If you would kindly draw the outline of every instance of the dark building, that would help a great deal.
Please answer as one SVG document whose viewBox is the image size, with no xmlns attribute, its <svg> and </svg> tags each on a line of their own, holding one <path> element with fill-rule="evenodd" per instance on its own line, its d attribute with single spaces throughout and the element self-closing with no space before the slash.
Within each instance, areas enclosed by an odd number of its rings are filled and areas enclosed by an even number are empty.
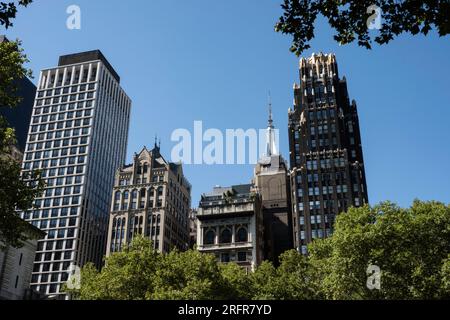
<svg viewBox="0 0 450 320">
<path fill-rule="evenodd" d="M 263 217 L 264 229 L 264 258 L 278 264 L 278 257 L 285 251 L 293 248 L 292 239 L 292 227 L 291 223 L 292 217 L 291 213 L 289 173 L 287 164 L 283 157 L 278 153 L 275 142 L 275 134 L 272 117 L 271 104 L 267 131 L 267 140 L 265 154 L 258 162 L 255 168 L 255 185 L 260 193 L 262 198 Z"/>
<path fill-rule="evenodd" d="M 347 210 L 350 206 L 359 207 L 368 202 L 367 190 L 356 101 L 349 101 L 346 78 L 339 79 L 338 68 L 334 54 L 324 54 L 320 53 L 300 60 L 300 85 L 294 84 L 294 110 L 289 110 L 289 132 L 293 217 L 294 245 L 301 253 L 306 253 L 306 245 L 314 239 L 328 237 L 333 231 L 333 225 L 336 215 Z"/>
<path fill-rule="evenodd" d="M 11 127 L 15 129 L 17 141 L 17 145 L 20 151 L 24 151 L 31 117 L 35 95 L 36 95 L 36 86 L 26 77 L 18 81 L 18 94 L 22 99 L 21 103 L 16 108 L 8 108 L 0 105 L 0 115 L 5 117 Z M 9 41 L 5 36 L 4 36 L 0 35 L 0 43 Z"/>
</svg>

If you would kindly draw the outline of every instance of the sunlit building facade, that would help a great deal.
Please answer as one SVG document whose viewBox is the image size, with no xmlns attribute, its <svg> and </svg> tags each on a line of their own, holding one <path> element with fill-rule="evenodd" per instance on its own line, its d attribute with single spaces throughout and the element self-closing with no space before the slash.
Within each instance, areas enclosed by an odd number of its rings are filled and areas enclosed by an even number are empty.
<svg viewBox="0 0 450 320">
<path fill-rule="evenodd" d="M 47 233 L 46 237 L 39 241 L 32 274 L 31 288 L 44 294 L 59 296 L 62 285 L 68 278 L 68 271 L 76 266 L 81 267 L 88 262 L 93 262 L 97 267 L 101 266 L 106 247 L 107 231 L 111 195 L 115 171 L 125 161 L 131 101 L 121 87 L 119 76 L 99 50 L 61 56 L 57 67 L 41 70 L 23 161 L 23 171 L 41 169 L 46 185 L 43 195 L 34 200 L 35 208 L 21 214 L 23 218 Z"/>
</svg>

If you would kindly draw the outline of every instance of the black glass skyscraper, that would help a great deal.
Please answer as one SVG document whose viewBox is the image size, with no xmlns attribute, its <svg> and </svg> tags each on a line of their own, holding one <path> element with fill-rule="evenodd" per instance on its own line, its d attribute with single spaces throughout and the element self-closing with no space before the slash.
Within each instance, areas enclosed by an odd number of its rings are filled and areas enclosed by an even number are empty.
<svg viewBox="0 0 450 320">
<path fill-rule="evenodd" d="M 324 54 L 320 53 L 300 60 L 300 85 L 294 84 L 294 109 L 289 111 L 289 134 L 291 173 L 291 182 L 293 213 L 294 244 L 300 252 L 306 253 L 306 245 L 316 238 L 323 238 L 331 235 L 336 215 L 347 210 L 350 206 L 359 207 L 368 202 L 367 190 L 356 102 L 349 99 L 345 77 L 339 79 L 338 68 L 334 54 Z"/>
</svg>

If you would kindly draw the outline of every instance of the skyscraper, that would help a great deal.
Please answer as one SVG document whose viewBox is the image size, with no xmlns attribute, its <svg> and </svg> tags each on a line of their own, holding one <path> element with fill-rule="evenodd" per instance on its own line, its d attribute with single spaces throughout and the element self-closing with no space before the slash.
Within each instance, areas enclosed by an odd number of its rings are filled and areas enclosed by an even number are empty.
<svg viewBox="0 0 450 320">
<path fill-rule="evenodd" d="M 345 77 L 339 79 L 337 62 L 334 54 L 324 54 L 320 53 L 300 60 L 300 85 L 294 84 L 294 108 L 289 110 L 289 134 L 293 215 L 294 244 L 300 252 L 306 253 L 306 245 L 315 238 L 328 237 L 332 232 L 336 215 L 347 210 L 351 206 L 359 207 L 368 202 L 367 190 L 356 101 L 350 102 Z"/>
<path fill-rule="evenodd" d="M 275 130 L 272 117 L 272 107 L 270 102 L 269 107 L 269 116 L 267 132 L 267 138 L 265 154 L 258 162 L 255 168 L 255 185 L 260 193 L 262 198 L 262 204 L 264 228 L 264 258 L 278 264 L 278 258 L 281 253 L 292 248 L 292 230 L 291 221 L 292 217 L 291 213 L 289 172 L 287 164 L 283 157 L 277 151 L 275 140 Z"/>
<path fill-rule="evenodd" d="M 191 201 L 191 185 L 184 176 L 181 163 L 175 163 L 167 162 L 161 154 L 159 144 L 154 146 L 151 151 L 144 147 L 139 154 L 135 154 L 132 164 L 120 167 L 116 173 L 112 199 L 108 233 L 107 255 L 121 250 L 129 244 L 135 236 L 140 235 L 151 239 L 155 248 L 161 252 L 167 253 L 174 248 L 182 251 L 188 249 L 189 243 L 189 216 Z"/>
<path fill-rule="evenodd" d="M 22 213 L 22 217 L 47 233 L 45 239 L 39 241 L 32 274 L 31 287 L 39 292 L 51 295 L 61 294 L 61 284 L 67 280 L 69 268 L 73 265 L 82 267 L 88 261 L 100 266 L 105 252 L 110 203 L 115 171 L 125 161 L 131 102 L 120 86 L 120 78 L 100 51 L 96 51 L 60 56 L 58 67 L 41 70 L 26 147 L 23 164 L 23 170 L 41 169 L 46 183 L 45 190 L 41 197 L 35 198 L 35 209 Z"/>
</svg>

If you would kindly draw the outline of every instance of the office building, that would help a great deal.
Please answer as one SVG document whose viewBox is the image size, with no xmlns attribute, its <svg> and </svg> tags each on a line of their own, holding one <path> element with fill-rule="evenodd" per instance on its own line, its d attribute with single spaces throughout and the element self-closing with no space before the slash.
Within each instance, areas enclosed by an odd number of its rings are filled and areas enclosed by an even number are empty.
<svg viewBox="0 0 450 320">
<path fill-rule="evenodd" d="M 100 51 L 96 50 L 87 52 L 61 56 L 57 67 L 41 70 L 22 167 L 24 171 L 38 169 L 42 170 L 46 185 L 43 195 L 34 199 L 35 208 L 21 214 L 23 218 L 47 233 L 44 239 L 39 241 L 32 274 L 31 288 L 41 293 L 53 296 L 61 294 L 61 287 L 68 277 L 68 271 L 75 266 L 81 267 L 88 262 L 93 262 L 97 267 L 101 266 L 106 247 L 107 232 L 111 195 L 116 169 L 125 161 L 131 102 L 121 86 L 119 76 Z"/>
<path fill-rule="evenodd" d="M 307 244 L 316 238 L 323 238 L 332 234 L 336 215 L 347 210 L 350 206 L 358 207 L 367 203 L 368 199 L 362 148 L 356 102 L 349 99 L 346 79 L 339 77 L 335 54 L 324 54 L 320 53 L 300 60 L 300 84 L 294 84 L 294 108 L 289 110 L 289 134 L 293 215 L 294 245 L 302 253 L 307 254 Z"/>
<path fill-rule="evenodd" d="M 185 177 L 180 163 L 171 163 L 166 161 L 160 152 L 160 147 L 156 144 L 151 151 L 144 147 L 140 153 L 135 155 L 132 164 L 120 167 L 116 172 L 113 190 L 109 225 L 107 255 L 121 250 L 132 241 L 136 235 L 141 235 L 150 239 L 157 250 L 166 253 L 175 248 L 182 251 L 189 248 L 189 219 L 191 200 L 191 185 Z"/>
</svg>

